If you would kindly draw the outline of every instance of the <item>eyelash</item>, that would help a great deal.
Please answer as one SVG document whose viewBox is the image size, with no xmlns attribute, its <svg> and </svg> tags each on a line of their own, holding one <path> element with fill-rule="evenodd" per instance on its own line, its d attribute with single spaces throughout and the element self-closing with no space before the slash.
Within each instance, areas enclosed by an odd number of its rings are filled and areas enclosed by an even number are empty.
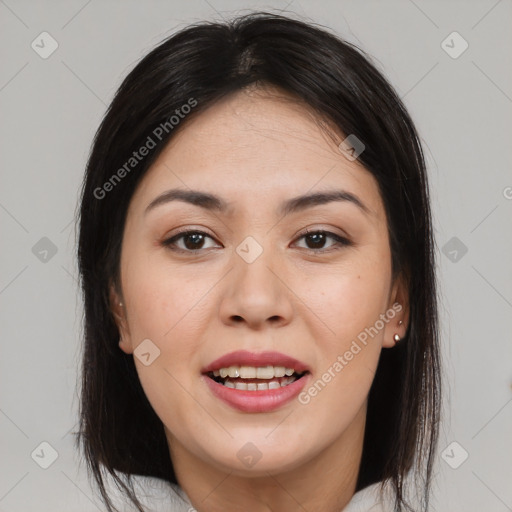
<svg viewBox="0 0 512 512">
<path fill-rule="evenodd" d="M 315 229 L 317 230 L 308 230 L 301 234 L 297 239 L 298 240 L 312 234 L 322 234 L 333 239 L 337 242 L 326 249 L 313 249 L 305 248 L 305 250 L 314 254 L 328 252 L 330 252 L 334 246 L 334 250 L 338 250 L 344 247 L 354 245 L 349 239 L 328 231 Z M 174 245 L 177 241 L 189 235 L 196 234 L 203 235 L 213 240 L 213 237 L 204 232 L 197 230 L 185 230 L 174 235 L 170 238 L 163 241 L 162 245 L 175 252 L 188 253 L 199 253 L 202 249 L 195 250 L 183 249 L 179 248 Z"/>
</svg>

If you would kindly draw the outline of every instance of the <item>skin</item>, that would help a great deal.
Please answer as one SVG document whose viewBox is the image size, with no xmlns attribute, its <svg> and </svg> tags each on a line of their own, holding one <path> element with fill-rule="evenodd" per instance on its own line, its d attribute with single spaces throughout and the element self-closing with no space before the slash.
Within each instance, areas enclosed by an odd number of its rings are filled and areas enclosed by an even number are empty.
<svg viewBox="0 0 512 512">
<path fill-rule="evenodd" d="M 312 112 L 277 90 L 252 88 L 227 97 L 183 126 L 141 181 L 130 203 L 123 237 L 120 290 L 112 288 L 111 299 L 121 335 L 120 349 L 131 355 L 142 340 L 150 339 L 161 353 L 148 367 L 134 357 L 141 384 L 152 406 L 164 424 L 177 479 L 198 511 L 236 511 L 242 502 L 249 512 L 316 510 L 339 512 L 354 494 L 362 450 L 367 398 L 382 348 L 393 348 L 393 334 L 405 335 L 408 317 L 408 299 L 401 279 L 392 280 L 391 259 L 385 211 L 375 178 L 356 160 L 351 162 L 341 153 L 336 142 L 322 129 Z M 306 389 L 326 372 L 365 328 L 371 326 L 397 302 L 403 306 L 349 363 L 306 405 L 295 399 L 273 412 L 245 414 L 216 399 L 202 379 L 201 369 L 222 355 L 240 349 L 256 352 L 275 350 L 309 364 L 311 371 Z M 358 197 L 368 210 L 368 214 L 349 201 L 332 202 L 280 217 L 276 211 L 283 201 L 302 194 L 342 188 Z M 161 193 L 172 188 L 201 190 L 219 195 L 230 205 L 227 213 L 214 212 L 180 201 L 167 202 L 145 213 L 146 207 Z M 193 239 L 181 238 L 176 245 L 189 253 L 174 252 L 161 243 L 176 234 L 179 228 L 203 231 L 208 235 L 193 253 Z M 248 235 L 256 239 L 264 253 L 248 264 L 235 250 Z M 257 447 L 262 458 L 250 468 L 245 466 L 236 454 L 248 441 Z M 341 245 L 331 238 L 321 241 L 302 236 L 305 229 L 326 230 L 349 239 L 352 245 Z"/>
</svg>

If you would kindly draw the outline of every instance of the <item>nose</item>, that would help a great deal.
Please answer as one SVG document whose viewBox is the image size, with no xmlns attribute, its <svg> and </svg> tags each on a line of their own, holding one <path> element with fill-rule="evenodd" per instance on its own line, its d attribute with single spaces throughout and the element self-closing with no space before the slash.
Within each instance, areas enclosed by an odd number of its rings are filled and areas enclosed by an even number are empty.
<svg viewBox="0 0 512 512">
<path fill-rule="evenodd" d="M 235 252 L 233 254 L 233 270 L 226 275 L 220 308 L 221 319 L 224 324 L 231 325 L 244 324 L 253 329 L 261 329 L 268 325 L 276 327 L 284 326 L 290 322 L 293 314 L 293 306 L 291 300 L 292 292 L 286 284 L 286 277 L 282 267 L 276 263 L 275 255 L 272 255 L 270 249 L 265 249 L 261 255 L 254 261 L 250 263 L 246 261 Z"/>
</svg>

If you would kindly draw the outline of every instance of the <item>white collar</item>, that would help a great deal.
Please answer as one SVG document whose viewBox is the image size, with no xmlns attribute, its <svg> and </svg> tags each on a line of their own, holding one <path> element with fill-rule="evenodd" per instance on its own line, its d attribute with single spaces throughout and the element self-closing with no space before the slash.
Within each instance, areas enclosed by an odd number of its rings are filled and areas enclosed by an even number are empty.
<svg viewBox="0 0 512 512">
<path fill-rule="evenodd" d="M 132 477 L 136 494 L 143 505 L 147 508 L 148 512 L 192 512 L 191 504 L 186 494 L 179 486 L 157 478 L 136 475 Z M 341 512 L 386 512 L 379 492 L 380 481 L 367 487 L 355 493 L 351 500 Z M 113 498 L 114 503 L 125 510 L 127 505 L 127 499 L 123 497 L 119 490 L 116 490 L 114 486 L 109 493 Z"/>
</svg>

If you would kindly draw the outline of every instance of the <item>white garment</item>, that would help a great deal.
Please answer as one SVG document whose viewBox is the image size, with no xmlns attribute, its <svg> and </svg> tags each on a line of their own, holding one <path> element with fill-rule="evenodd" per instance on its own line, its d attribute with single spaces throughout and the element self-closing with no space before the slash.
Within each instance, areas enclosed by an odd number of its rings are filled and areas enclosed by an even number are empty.
<svg viewBox="0 0 512 512">
<path fill-rule="evenodd" d="M 148 512 L 198 512 L 192 506 L 186 494 L 178 485 L 169 483 L 163 480 L 150 477 L 134 476 L 132 479 L 137 496 Z M 349 503 L 341 512 L 390 512 L 393 508 L 388 505 L 385 509 L 379 493 L 379 482 L 363 489 L 355 494 Z M 113 502 L 118 508 L 124 512 L 131 512 L 136 510 L 135 507 L 127 509 L 128 503 L 127 499 L 122 497 L 121 491 L 114 491 L 112 489 L 110 493 L 113 498 Z"/>
<path fill-rule="evenodd" d="M 357 492 L 342 512 L 391 512 L 393 508 L 390 504 L 386 506 L 384 501 L 380 494 L 380 482 L 369 486 Z"/>
</svg>

